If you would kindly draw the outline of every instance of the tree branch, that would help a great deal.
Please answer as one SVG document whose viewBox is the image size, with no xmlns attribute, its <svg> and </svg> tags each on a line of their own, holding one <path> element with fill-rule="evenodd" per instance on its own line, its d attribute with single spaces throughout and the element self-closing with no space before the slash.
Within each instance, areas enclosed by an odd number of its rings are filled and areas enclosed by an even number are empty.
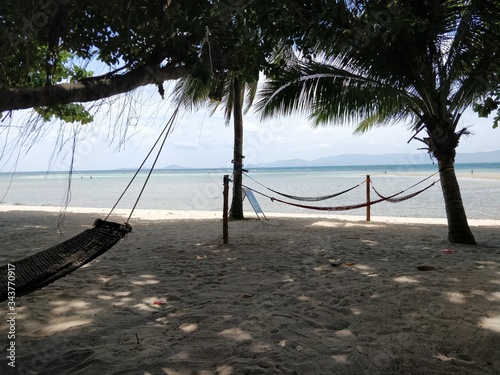
<svg viewBox="0 0 500 375">
<path fill-rule="evenodd" d="M 63 83 L 51 86 L 41 87 L 20 87 L 0 88 L 0 113 L 4 111 L 17 110 L 43 106 L 51 106 L 79 102 L 87 102 L 94 101 L 131 91 L 139 87 L 151 84 L 157 84 L 169 80 L 176 80 L 188 75 L 188 69 L 183 66 L 167 66 L 163 68 L 148 66 L 142 66 L 121 75 L 103 76 L 85 79 L 78 82 L 70 83 Z"/>
</svg>

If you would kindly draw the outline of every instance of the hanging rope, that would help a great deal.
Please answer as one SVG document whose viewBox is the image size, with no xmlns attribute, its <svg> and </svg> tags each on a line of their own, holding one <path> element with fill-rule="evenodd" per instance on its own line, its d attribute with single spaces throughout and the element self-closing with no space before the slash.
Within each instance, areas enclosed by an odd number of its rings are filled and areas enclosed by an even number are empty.
<svg viewBox="0 0 500 375">
<path fill-rule="evenodd" d="M 111 214 L 115 209 L 133 182 L 152 153 L 154 149 L 163 137 L 163 140 L 148 174 L 139 194 L 129 215 L 126 222 L 128 223 L 143 193 L 151 175 L 158 160 L 168 136 L 172 130 L 174 122 L 180 107 L 180 103 L 179 103 L 158 138 L 153 145 L 145 158 L 126 187 L 104 220 L 107 220 Z"/>
<path fill-rule="evenodd" d="M 326 207 L 312 206 L 299 204 L 285 201 L 268 195 L 246 186 L 242 185 L 244 187 L 256 193 L 268 198 L 273 202 L 278 202 L 289 205 L 301 208 L 317 210 L 328 211 L 343 211 L 361 208 L 381 202 L 390 198 L 392 198 L 402 193 L 402 191 L 391 196 L 387 198 L 382 198 L 378 200 L 363 203 L 359 204 L 342 206 Z"/>
<path fill-rule="evenodd" d="M 351 205 L 327 207 L 323 207 L 304 205 L 285 201 L 268 195 L 244 185 L 241 186 L 258 194 L 268 198 L 273 202 L 278 202 L 296 207 L 307 209 L 327 211 L 344 211 L 361 208 L 373 205 L 384 201 L 388 201 L 394 203 L 400 202 L 411 198 L 425 191 L 434 185 L 438 180 L 432 183 L 432 184 L 421 190 L 403 197 L 395 198 L 398 196 L 427 180 L 434 176 L 441 171 L 438 171 L 431 175 L 405 189 L 399 192 L 389 196 L 383 196 L 378 193 L 372 185 L 373 190 L 376 192 L 380 199 L 363 203 Z"/>
<path fill-rule="evenodd" d="M 68 174 L 67 187 L 65 196 L 63 204 L 64 205 L 60 212 L 59 218 L 58 219 L 57 228 L 60 234 L 63 233 L 62 229 L 65 219 L 66 212 L 69 205 L 71 201 L 71 187 L 74 169 L 74 164 L 77 145 L 77 140 L 79 133 L 79 128 L 78 131 L 76 127 L 77 126 L 73 125 L 73 136 L 71 152 L 71 157 L 69 169 Z"/>
<path fill-rule="evenodd" d="M 348 192 L 360 186 L 364 183 L 367 181 L 364 181 L 352 187 L 340 192 L 333 194 L 324 196 L 316 197 L 305 197 L 289 195 L 284 193 L 281 193 L 266 186 L 257 181 L 251 177 L 247 174 L 245 174 L 245 176 L 270 191 L 274 193 L 285 197 L 291 199 L 299 201 L 310 201 L 312 202 L 325 200 L 339 196 Z"/>
<path fill-rule="evenodd" d="M 405 196 L 397 198 L 387 198 L 386 200 L 391 203 L 398 203 L 414 197 L 427 190 L 436 184 L 439 180 L 434 181 L 432 184 L 421 190 Z M 404 192 L 409 190 L 415 187 L 431 178 L 437 174 L 442 170 L 438 170 L 438 171 L 423 179 L 412 185 L 404 190 L 402 191 Z M 380 198 L 384 198 L 384 196 L 379 193 L 375 188 L 371 182 L 371 186 L 374 191 Z"/>
<path fill-rule="evenodd" d="M 418 191 L 411 194 L 406 195 L 406 196 L 395 198 L 390 198 L 382 196 L 375 188 L 372 183 L 372 188 L 377 195 L 381 198 L 386 198 L 385 200 L 391 203 L 398 203 L 414 197 L 427 190 L 436 184 L 439 180 L 437 180 L 433 182 L 433 183 L 426 187 Z"/>
</svg>

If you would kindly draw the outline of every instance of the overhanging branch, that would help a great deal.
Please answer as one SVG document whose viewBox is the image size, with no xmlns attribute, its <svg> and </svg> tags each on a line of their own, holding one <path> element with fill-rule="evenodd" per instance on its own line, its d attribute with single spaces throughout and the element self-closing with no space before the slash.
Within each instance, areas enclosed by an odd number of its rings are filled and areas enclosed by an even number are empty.
<svg viewBox="0 0 500 375">
<path fill-rule="evenodd" d="M 22 87 L 0 88 L 0 113 L 5 111 L 25 109 L 43 106 L 51 106 L 79 102 L 90 102 L 110 97 L 131 91 L 139 87 L 151 84 L 157 84 L 169 80 L 176 80 L 188 75 L 188 69 L 183 66 L 167 66 L 163 68 L 148 66 L 142 66 L 121 75 L 104 76 L 85 79 L 81 81 L 73 83 L 63 83 L 51 86 L 41 87 Z"/>
</svg>

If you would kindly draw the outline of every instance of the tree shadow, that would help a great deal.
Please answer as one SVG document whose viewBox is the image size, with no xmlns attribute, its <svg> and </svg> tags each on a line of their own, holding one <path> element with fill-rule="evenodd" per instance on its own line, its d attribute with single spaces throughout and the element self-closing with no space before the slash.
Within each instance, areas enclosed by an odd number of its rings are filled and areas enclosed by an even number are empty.
<svg viewBox="0 0 500 375">
<path fill-rule="evenodd" d="M 137 221 L 131 234 L 112 249 L 91 263 L 40 291 L 16 300 L 16 371 L 21 374 L 92 373 L 143 374 L 314 374 L 318 373 L 375 374 L 421 373 L 493 373 L 500 368 L 495 352 L 500 336 L 498 330 L 499 308 L 498 283 L 500 279 L 497 246 L 491 228 L 474 228 L 480 246 L 454 245 L 455 253 L 441 253 L 448 245 L 445 226 L 371 224 L 333 219 L 273 219 L 266 221 L 230 222 L 230 245 L 221 245 L 222 223 L 218 220 Z M 28 244 L 39 238 L 41 245 L 53 241 L 58 234 L 29 230 L 23 237 Z M 67 224 L 75 233 L 91 223 L 89 215 L 72 215 Z M 1 348 L 6 350 L 8 325 L 3 321 L 0 325 Z M 425 272 L 416 269 L 421 265 L 434 266 L 433 270 Z M 2 358 L 0 368 L 10 370 Z"/>
</svg>

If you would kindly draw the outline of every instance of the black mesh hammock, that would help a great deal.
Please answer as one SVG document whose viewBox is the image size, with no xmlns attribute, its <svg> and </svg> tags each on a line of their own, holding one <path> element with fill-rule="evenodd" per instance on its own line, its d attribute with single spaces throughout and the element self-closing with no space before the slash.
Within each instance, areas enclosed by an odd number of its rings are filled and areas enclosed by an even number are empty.
<svg viewBox="0 0 500 375">
<path fill-rule="evenodd" d="M 313 197 L 307 197 L 291 195 L 280 192 L 272 189 L 264 185 L 257 181 L 247 174 L 244 175 L 247 177 L 268 190 L 274 193 L 293 200 L 315 202 L 319 201 L 326 200 L 339 196 L 351 191 L 365 183 L 366 181 L 360 183 L 345 190 L 335 193 L 328 195 Z"/>
<path fill-rule="evenodd" d="M 24 295 L 46 286 L 86 264 L 106 252 L 129 233 L 133 230 L 128 223 L 137 205 L 159 157 L 168 135 L 172 129 L 175 118 L 178 112 L 178 105 L 165 127 L 127 186 L 107 216 L 105 220 L 97 219 L 94 223 L 93 227 L 61 243 L 23 259 L 8 264 L 0 267 L 0 302 L 12 298 Z M 159 142 L 163 140 L 152 166 L 126 222 L 122 224 L 106 221 L 118 204 L 132 183 Z"/>
<path fill-rule="evenodd" d="M 23 259 L 0 267 L 0 301 L 4 301 L 11 297 L 18 297 L 29 293 L 41 288 L 70 273 L 96 258 L 108 250 L 133 229 L 127 223 L 122 224 L 96 219 L 93 227 L 59 244 Z"/>
<path fill-rule="evenodd" d="M 401 202 L 414 197 L 424 192 L 436 184 L 439 180 L 432 183 L 428 186 L 416 192 L 403 196 L 401 194 L 427 180 L 439 172 L 436 172 L 430 176 L 403 190 L 389 196 L 383 196 L 372 186 L 372 188 L 379 197 L 379 199 L 358 204 L 339 206 L 330 206 L 326 207 L 322 206 L 313 206 L 295 203 L 282 200 L 268 195 L 243 185 L 242 186 L 252 191 L 265 197 L 270 198 L 272 202 L 277 202 L 301 208 L 314 210 L 329 211 L 344 211 L 356 209 L 374 205 L 375 204 L 386 201 L 393 203 Z M 324 197 L 313 198 L 295 197 L 279 193 L 266 187 L 267 189 L 283 196 L 298 200 L 319 200 Z M 358 187 L 361 183 L 343 192 L 338 193 L 333 196 L 339 195 Z M 295 199 L 300 198 L 302 199 Z"/>
</svg>

